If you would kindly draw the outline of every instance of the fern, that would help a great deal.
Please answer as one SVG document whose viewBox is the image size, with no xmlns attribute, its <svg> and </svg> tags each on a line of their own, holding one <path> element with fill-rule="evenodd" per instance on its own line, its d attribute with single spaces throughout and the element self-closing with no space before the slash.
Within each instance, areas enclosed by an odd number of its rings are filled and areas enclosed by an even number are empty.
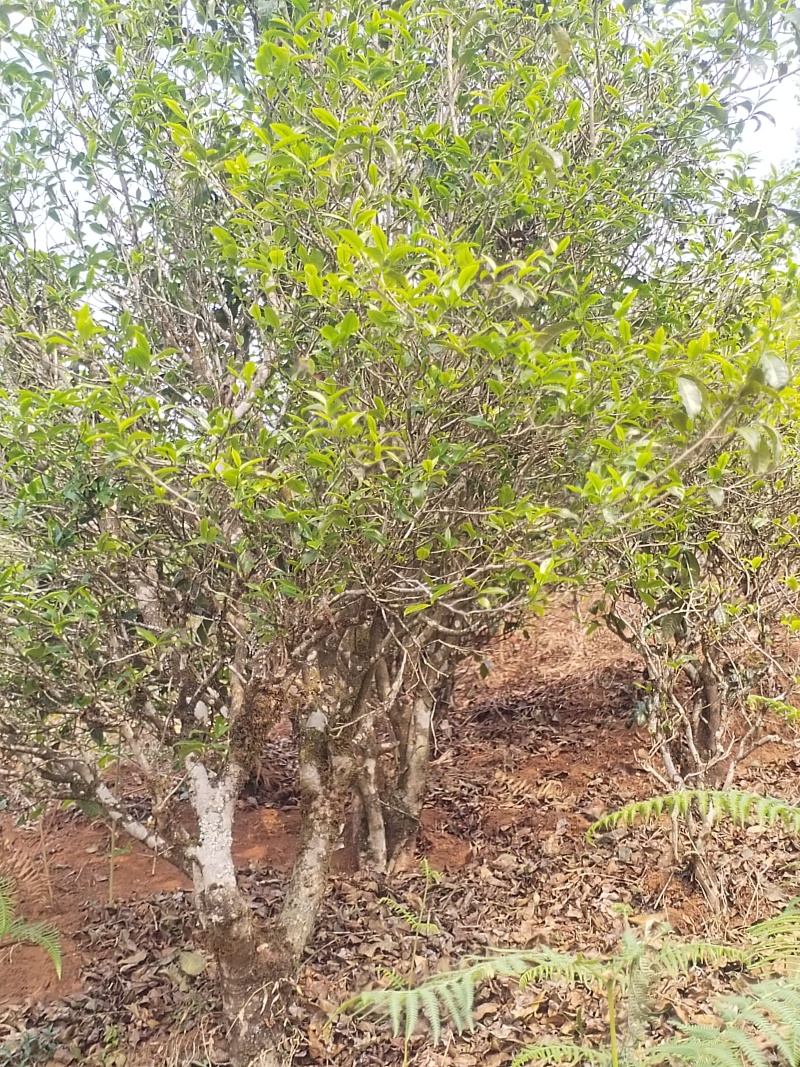
<svg viewBox="0 0 800 1067">
<path fill-rule="evenodd" d="M 800 898 L 793 901 L 778 915 L 771 919 L 760 922 L 749 930 L 749 954 L 757 968 L 773 967 L 776 963 L 800 956 Z"/>
<path fill-rule="evenodd" d="M 547 980 L 559 979 L 571 984 L 579 983 L 596 988 L 602 988 L 604 983 L 603 975 L 613 964 L 606 959 L 585 957 L 581 955 L 563 954 L 555 952 L 545 947 L 530 955 L 534 963 L 521 976 L 520 985 L 523 989 L 532 984 Z"/>
<path fill-rule="evenodd" d="M 441 873 L 432 867 L 427 858 L 423 858 L 420 862 L 421 871 L 427 884 L 441 884 L 443 877 Z"/>
<path fill-rule="evenodd" d="M 518 952 L 499 953 L 495 956 L 479 959 L 462 969 L 432 976 L 418 986 L 407 989 L 375 989 L 360 994 L 343 1005 L 341 1010 L 357 1015 L 371 1015 L 386 1016 L 390 1019 L 394 1036 L 408 1032 L 408 1019 L 414 1019 L 415 1024 L 422 1015 L 427 1019 L 434 1043 L 438 1042 L 443 1020 L 448 1016 L 459 1033 L 472 1029 L 472 1009 L 475 991 L 478 985 L 497 976 L 518 978 L 541 959 L 539 953 L 522 951 Z"/>
<path fill-rule="evenodd" d="M 800 900 L 773 919 L 754 926 L 740 945 L 725 945 L 702 942 L 683 944 L 672 939 L 668 925 L 648 916 L 638 937 L 626 920 L 619 951 L 613 956 L 590 957 L 556 952 L 547 946 L 470 959 L 462 969 L 432 976 L 416 987 L 400 989 L 393 973 L 388 975 L 394 986 L 361 993 L 341 1008 L 352 1013 L 388 1016 L 394 1035 L 409 1039 L 423 1016 L 427 1020 L 434 1043 L 438 1043 L 445 1018 L 460 1033 L 473 1027 L 472 1007 L 477 986 L 495 977 L 517 978 L 522 986 L 547 980 L 580 983 L 600 992 L 609 1002 L 609 1013 L 618 993 L 626 997 L 627 1035 L 623 1043 L 625 1064 L 645 1064 L 663 1060 L 690 1061 L 709 1067 L 767 1067 L 759 1048 L 766 1044 L 794 1067 L 800 1067 L 800 977 L 788 983 L 764 982 L 742 998 L 728 998 L 720 1007 L 720 1027 L 686 1027 L 674 1042 L 642 1052 L 654 992 L 660 978 L 686 973 L 698 965 L 732 964 L 761 970 L 771 962 L 794 953 L 800 956 Z M 536 1062 L 575 1063 L 583 1061 L 605 1067 L 614 1058 L 611 1051 L 548 1043 L 523 1049 L 514 1062 L 520 1065 Z M 792 1060 L 786 1052 L 794 1050 Z"/>
<path fill-rule="evenodd" d="M 37 946 L 45 950 L 50 957 L 57 975 L 60 979 L 62 971 L 62 961 L 59 931 L 51 924 L 46 922 L 29 922 L 16 915 L 15 887 L 14 880 L 7 876 L 0 876 L 0 944 L 7 942 L 14 943 L 25 943 Z"/>
<path fill-rule="evenodd" d="M 793 1067 L 800 1063 L 800 978 L 789 981 L 775 980 L 761 982 L 742 995 L 724 998 L 717 1005 L 718 1025 L 680 1027 L 681 1037 L 649 1049 L 639 1050 L 640 1063 L 658 1064 L 663 1062 L 692 1064 L 696 1067 L 742 1067 L 742 1063 L 755 1067 L 773 1067 L 776 1054 L 779 1061 Z"/>
<path fill-rule="evenodd" d="M 4 935 L 14 921 L 15 914 L 14 901 L 14 880 L 6 876 L 0 876 L 0 938 Z"/>
<path fill-rule="evenodd" d="M 555 1044 L 543 1044 L 526 1047 L 512 1060 L 510 1067 L 524 1067 L 528 1064 L 535 1063 L 543 1063 L 576 1065 L 582 1063 L 596 1064 L 600 1067 L 606 1067 L 611 1064 L 611 1055 L 607 1050 L 597 1049 L 586 1046 L 553 1043 Z"/>
<path fill-rule="evenodd" d="M 405 986 L 405 982 L 401 975 L 393 969 L 379 966 L 378 971 L 379 977 L 388 983 L 390 988 L 395 989 L 403 989 Z"/>
<path fill-rule="evenodd" d="M 659 953 L 659 962 L 664 972 L 674 977 L 686 973 L 692 968 L 699 965 L 706 966 L 714 964 L 735 963 L 745 966 L 753 961 L 753 952 L 738 946 L 701 942 L 685 944 L 667 940 Z"/>
<path fill-rule="evenodd" d="M 417 913 L 390 897 L 382 897 L 379 902 L 388 908 L 406 923 L 413 932 L 422 936 L 434 936 L 440 934 L 441 930 L 435 923 L 426 921 Z"/>
<path fill-rule="evenodd" d="M 742 825 L 752 820 L 760 825 L 772 826 L 781 823 L 788 829 L 800 834 L 800 808 L 780 799 L 749 792 L 736 791 L 686 790 L 633 803 L 617 811 L 608 814 L 589 827 L 586 838 L 592 843 L 597 834 L 621 826 L 651 823 L 666 815 L 677 815 L 685 820 L 695 807 L 703 817 L 712 816 L 715 824 L 726 818 Z"/>
</svg>

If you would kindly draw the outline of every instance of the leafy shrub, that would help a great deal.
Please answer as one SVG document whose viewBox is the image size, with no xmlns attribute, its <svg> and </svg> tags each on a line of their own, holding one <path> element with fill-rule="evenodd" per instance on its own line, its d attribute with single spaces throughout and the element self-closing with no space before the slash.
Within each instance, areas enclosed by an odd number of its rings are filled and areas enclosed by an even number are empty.
<svg viewBox="0 0 800 1067">
<path fill-rule="evenodd" d="M 0 1044 L 0 1067 L 30 1067 L 48 1062 L 57 1047 L 57 1041 L 53 1030 L 49 1026 L 41 1029 L 25 1031 L 20 1038 Z"/>
</svg>

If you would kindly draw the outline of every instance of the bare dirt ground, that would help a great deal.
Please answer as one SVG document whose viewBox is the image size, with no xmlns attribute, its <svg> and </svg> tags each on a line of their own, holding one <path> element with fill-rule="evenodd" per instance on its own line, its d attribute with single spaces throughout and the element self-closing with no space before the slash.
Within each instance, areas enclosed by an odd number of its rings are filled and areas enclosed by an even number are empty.
<svg viewBox="0 0 800 1067">
<path fill-rule="evenodd" d="M 418 978 L 489 946 L 519 947 L 545 942 L 560 948 L 605 951 L 614 946 L 620 923 L 613 905 L 626 901 L 638 911 L 665 910 L 677 932 L 692 936 L 709 933 L 709 915 L 695 886 L 671 865 L 667 836 L 661 828 L 615 831 L 591 847 L 584 832 L 602 813 L 660 790 L 641 765 L 650 755 L 646 733 L 626 726 L 642 668 L 628 648 L 604 630 L 587 637 L 565 605 L 494 645 L 487 679 L 471 664 L 459 677 L 452 708 L 439 717 L 430 795 L 420 838 L 420 853 L 444 878 L 427 893 L 426 909 L 440 932 L 416 939 L 383 898 L 388 895 L 414 911 L 421 907 L 426 882 L 418 870 L 394 879 L 389 889 L 370 876 L 352 873 L 348 851 L 343 849 L 302 979 L 304 1044 L 298 1049 L 297 1063 L 352 1067 L 401 1064 L 404 1049 L 381 1021 L 330 1020 L 338 1004 L 389 971 Z M 40 827 L 17 827 L 10 812 L 0 816 L 0 867 L 26 862 L 40 869 L 43 840 L 50 885 L 20 901 L 25 918 L 52 918 L 64 936 L 64 972 L 60 983 L 40 950 L 19 946 L 0 949 L 0 1064 L 79 1063 L 108 1067 L 158 1067 L 226 1062 L 225 1037 L 217 1021 L 212 967 L 193 977 L 181 965 L 181 953 L 196 947 L 183 880 L 170 865 L 122 839 L 111 862 L 109 829 L 75 811 L 51 813 Z M 414 1041 L 409 1062 L 419 1066 L 506 1064 L 519 1044 L 548 1035 L 571 1041 L 579 1031 L 588 1041 L 603 1030 L 603 1012 L 585 991 L 573 988 L 521 992 L 498 981 L 480 991 L 476 1031 L 433 1049 L 423 1034 Z M 726 875 L 730 911 L 710 929 L 717 936 L 776 911 L 797 894 L 800 845 L 779 831 L 754 828 L 720 833 L 715 860 Z M 286 786 L 289 742 L 276 744 L 275 795 L 241 800 L 235 848 L 242 884 L 264 919 L 277 905 L 294 853 L 299 820 L 291 788 Z M 787 743 L 764 747 L 738 784 L 799 801 L 800 761 L 788 735 Z M 702 1009 L 712 988 L 695 981 L 690 995 Z M 688 990 L 677 983 L 672 1003 L 678 1013 Z M 2 1057 L 18 1055 L 22 1037 L 27 1060 Z"/>
</svg>

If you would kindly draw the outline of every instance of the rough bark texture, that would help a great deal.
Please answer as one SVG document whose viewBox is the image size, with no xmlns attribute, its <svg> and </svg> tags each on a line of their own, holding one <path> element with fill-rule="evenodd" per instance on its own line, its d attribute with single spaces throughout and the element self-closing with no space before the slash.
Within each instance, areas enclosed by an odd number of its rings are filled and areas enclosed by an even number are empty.
<svg viewBox="0 0 800 1067">
<path fill-rule="evenodd" d="M 208 928 L 209 942 L 217 963 L 224 1014 L 230 1029 L 231 1061 L 238 1067 L 289 1067 L 297 1040 L 289 1020 L 291 1004 L 295 996 L 295 963 L 277 924 L 273 930 L 258 933 L 248 904 L 239 891 L 225 888 L 207 892 L 203 914 Z"/>
<path fill-rule="evenodd" d="M 358 792 L 360 803 L 356 808 L 359 815 L 363 815 L 366 831 L 366 851 L 369 862 L 373 869 L 379 872 L 385 872 L 388 862 L 386 832 L 386 826 L 383 811 L 378 773 L 378 754 L 374 735 L 370 741 L 358 778 Z M 357 840 L 355 845 L 359 846 L 361 842 Z"/>
<path fill-rule="evenodd" d="M 331 751 L 328 735 L 328 719 L 321 710 L 315 710 L 307 717 L 301 742 L 299 770 L 302 823 L 299 849 L 285 898 L 281 918 L 283 933 L 292 956 L 298 962 L 312 931 L 327 882 L 332 855 L 343 825 L 346 800 L 352 780 L 354 767 L 349 756 Z"/>
<path fill-rule="evenodd" d="M 412 699 L 406 721 L 406 734 L 403 747 L 403 761 L 387 817 L 389 839 L 387 846 L 391 869 L 398 869 L 408 861 L 410 852 L 414 846 L 426 790 L 431 743 L 431 731 L 434 707 L 434 697 L 429 692 L 417 692 Z"/>
<path fill-rule="evenodd" d="M 190 762 L 188 770 L 193 804 L 198 820 L 199 842 L 187 852 L 192 862 L 197 909 L 217 964 L 224 1013 L 230 1028 L 231 1058 L 236 1067 L 286 1067 L 291 1063 L 294 1041 L 291 1029 L 287 1028 L 298 955 L 288 949 L 285 935 L 279 922 L 273 929 L 263 932 L 257 928 L 247 900 L 238 889 L 232 855 L 232 837 L 235 802 L 246 772 L 241 766 L 232 763 L 219 781 L 200 763 Z"/>
<path fill-rule="evenodd" d="M 419 672 L 418 680 L 400 712 L 393 720 L 393 727 L 400 743 L 399 768 L 396 785 L 386 817 L 388 836 L 388 853 L 390 870 L 398 870 L 410 861 L 416 839 L 427 788 L 432 739 L 433 721 L 438 699 L 447 684 L 453 658 L 444 646 L 439 645 L 429 650 Z"/>
<path fill-rule="evenodd" d="M 381 620 L 358 615 L 305 646 L 302 658 L 271 667 L 241 691 L 240 707 L 232 731 L 232 761 L 219 779 L 198 762 L 188 762 L 191 795 L 198 821 L 199 841 L 185 851 L 192 865 L 198 909 L 217 963 L 224 1010 L 230 1031 L 232 1061 L 238 1067 L 284 1067 L 291 1063 L 296 1037 L 291 1022 L 296 977 L 325 892 L 333 853 L 343 827 L 347 801 L 365 752 L 374 751 L 374 718 L 379 706 L 371 698 L 376 664 L 386 635 Z M 266 929 L 260 929 L 236 883 L 231 847 L 235 801 L 243 782 L 256 765 L 263 729 L 274 722 L 281 698 L 291 714 L 299 742 L 299 778 L 302 822 L 298 853 L 280 913 Z M 411 763 L 404 770 L 404 784 L 419 819 L 430 740 L 431 699 L 421 701 L 407 747 Z M 374 776 L 375 764 L 367 762 L 366 773 Z"/>
</svg>

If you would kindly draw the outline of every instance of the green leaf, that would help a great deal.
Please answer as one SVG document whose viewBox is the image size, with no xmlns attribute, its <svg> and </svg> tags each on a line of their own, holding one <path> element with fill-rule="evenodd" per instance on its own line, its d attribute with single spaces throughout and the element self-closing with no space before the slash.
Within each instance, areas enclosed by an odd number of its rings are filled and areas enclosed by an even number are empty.
<svg viewBox="0 0 800 1067">
<path fill-rule="evenodd" d="M 331 112 L 324 108 L 318 107 L 311 107 L 311 112 L 316 118 L 326 126 L 335 131 L 340 130 L 341 124 L 337 118 Z"/>
<path fill-rule="evenodd" d="M 564 64 L 568 63 L 573 53 L 573 48 L 569 33 L 563 26 L 557 23 L 553 22 L 550 27 L 552 36 L 562 63 Z"/>
<path fill-rule="evenodd" d="M 385 257 L 389 251 L 388 241 L 384 232 L 377 224 L 373 224 L 370 228 L 373 240 L 376 247 Z"/>
<path fill-rule="evenodd" d="M 409 616 L 428 609 L 431 605 L 426 602 L 424 603 L 419 603 L 406 606 L 404 610 L 404 616 Z"/>
<path fill-rule="evenodd" d="M 88 341 L 95 335 L 103 332 L 102 328 L 97 325 L 93 320 L 89 306 L 84 303 L 75 315 L 76 329 L 81 340 Z"/>
<path fill-rule="evenodd" d="M 304 273 L 307 288 L 310 294 L 318 299 L 322 298 L 324 290 L 323 284 L 316 266 L 312 263 L 306 263 L 304 266 Z"/>
<path fill-rule="evenodd" d="M 757 452 L 761 443 L 761 433 L 758 427 L 751 425 L 747 425 L 738 427 L 736 432 L 745 442 L 752 452 Z"/>
<path fill-rule="evenodd" d="M 464 293 L 477 275 L 480 269 L 480 263 L 467 264 L 460 270 L 457 282 L 457 287 L 460 293 Z"/>
<path fill-rule="evenodd" d="M 180 951 L 178 959 L 179 966 L 184 973 L 193 977 L 197 976 L 203 972 L 208 966 L 208 962 L 205 956 L 198 952 L 188 950 Z"/>
<path fill-rule="evenodd" d="M 781 390 L 787 386 L 790 380 L 790 373 L 786 362 L 780 357 L 771 353 L 764 353 L 761 357 L 759 364 L 763 372 L 765 382 L 771 389 Z"/>
<path fill-rule="evenodd" d="M 683 376 L 679 376 L 676 380 L 677 389 L 684 408 L 688 417 L 693 420 L 702 411 L 703 405 L 703 394 L 701 389 L 696 380 Z"/>
<path fill-rule="evenodd" d="M 136 345 L 126 350 L 125 355 L 126 361 L 132 366 L 139 370 L 146 371 L 150 369 L 152 361 L 152 354 L 150 345 L 143 333 L 137 330 Z"/>
<path fill-rule="evenodd" d="M 354 312 L 350 311 L 344 317 L 338 328 L 338 335 L 341 340 L 347 340 L 360 329 L 360 322 L 358 317 Z"/>
</svg>

